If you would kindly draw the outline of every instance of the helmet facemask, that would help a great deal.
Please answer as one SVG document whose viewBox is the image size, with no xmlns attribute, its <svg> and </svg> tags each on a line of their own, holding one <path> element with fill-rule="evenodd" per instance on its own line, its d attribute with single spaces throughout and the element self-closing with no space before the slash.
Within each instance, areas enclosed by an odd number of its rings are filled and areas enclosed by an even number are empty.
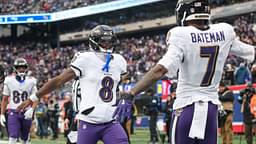
<svg viewBox="0 0 256 144">
<path fill-rule="evenodd" d="M 13 66 L 14 71 L 16 74 L 16 78 L 19 82 L 23 82 L 24 81 L 27 74 L 28 69 L 28 65 L 25 59 L 21 58 L 17 59 L 16 59 L 14 63 L 14 68 Z"/>
</svg>

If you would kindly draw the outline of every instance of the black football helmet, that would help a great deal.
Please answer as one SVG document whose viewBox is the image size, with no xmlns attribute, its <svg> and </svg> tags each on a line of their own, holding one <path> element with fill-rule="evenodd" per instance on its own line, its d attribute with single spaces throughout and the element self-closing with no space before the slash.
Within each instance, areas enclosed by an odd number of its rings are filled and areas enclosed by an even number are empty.
<svg viewBox="0 0 256 144">
<path fill-rule="evenodd" d="M 176 17 L 177 25 L 181 26 L 185 26 L 186 25 L 185 22 L 191 20 L 204 20 L 209 21 L 210 19 L 210 10 L 209 1 L 207 0 L 179 0 L 176 6 L 176 11 L 175 9 L 176 15 Z"/>
<path fill-rule="evenodd" d="M 14 65 L 13 67 L 14 71 L 16 74 L 16 79 L 19 81 L 24 81 L 25 79 L 25 77 L 27 73 L 28 69 L 28 65 L 27 61 L 23 58 L 18 58 L 14 61 Z M 18 68 L 23 67 L 23 69 L 21 70 Z"/>
<path fill-rule="evenodd" d="M 110 53 L 114 52 L 115 47 L 116 43 L 116 36 L 113 30 L 110 26 L 106 25 L 99 25 L 97 26 L 91 30 L 89 37 L 89 47 L 95 51 L 99 52 Z"/>
</svg>

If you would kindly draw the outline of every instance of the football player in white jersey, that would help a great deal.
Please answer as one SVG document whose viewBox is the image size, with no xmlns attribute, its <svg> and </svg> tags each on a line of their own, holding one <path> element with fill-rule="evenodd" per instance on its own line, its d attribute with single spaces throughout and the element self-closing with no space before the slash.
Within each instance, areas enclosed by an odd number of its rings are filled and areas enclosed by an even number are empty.
<svg viewBox="0 0 256 144">
<path fill-rule="evenodd" d="M 128 139 L 126 134 L 119 122 L 116 122 L 112 115 L 116 108 L 116 90 L 118 83 L 121 79 L 121 76 L 126 73 L 127 63 L 121 55 L 113 53 L 116 41 L 116 38 L 112 28 L 106 25 L 99 25 L 91 30 L 89 37 L 89 44 L 91 51 L 84 52 L 71 62 L 71 67 L 66 70 L 61 74 L 48 81 L 35 95 L 31 95 L 30 98 L 19 106 L 18 110 L 23 109 L 39 98 L 61 86 L 61 85 L 78 77 L 80 82 L 82 101 L 81 99 L 80 109 L 77 117 L 79 120 L 78 137 L 77 144 L 96 144 L 98 140 L 102 140 L 106 144 L 128 144 Z"/>
<path fill-rule="evenodd" d="M 29 134 L 32 122 L 32 119 L 27 119 L 26 114 L 25 116 L 25 111 L 19 112 L 15 111 L 19 104 L 28 99 L 29 95 L 35 94 L 37 91 L 37 81 L 34 77 L 30 76 L 27 76 L 28 66 L 28 65 L 27 61 L 23 58 L 17 58 L 14 62 L 14 68 L 15 74 L 13 75 L 7 76 L 4 81 L 3 96 L 2 102 L 1 105 L 1 110 L 0 121 L 2 126 L 6 126 L 5 125 L 6 120 L 4 115 L 6 110 L 6 107 L 8 103 L 8 99 L 10 99 L 10 101 L 8 111 L 8 119 L 7 121 L 9 137 L 9 144 L 15 144 L 18 138 L 22 139 L 22 144 L 28 144 L 29 142 Z"/>
<path fill-rule="evenodd" d="M 251 62 L 254 60 L 255 50 L 253 46 L 244 43 L 238 40 L 232 26 L 226 23 L 209 24 L 210 14 L 210 9 L 208 0 L 179 0 L 177 4 L 176 11 L 177 22 L 178 26 L 170 30 L 167 35 L 167 41 L 168 51 L 157 64 L 148 72 L 145 75 L 124 98 L 130 98 L 146 89 L 147 88 L 166 74 L 170 74 L 179 71 L 178 84 L 176 94 L 176 99 L 174 103 L 174 110 L 171 129 L 171 144 L 217 144 L 217 108 L 219 104 L 217 91 L 223 70 L 225 61 L 229 53 L 232 53 Z"/>
</svg>

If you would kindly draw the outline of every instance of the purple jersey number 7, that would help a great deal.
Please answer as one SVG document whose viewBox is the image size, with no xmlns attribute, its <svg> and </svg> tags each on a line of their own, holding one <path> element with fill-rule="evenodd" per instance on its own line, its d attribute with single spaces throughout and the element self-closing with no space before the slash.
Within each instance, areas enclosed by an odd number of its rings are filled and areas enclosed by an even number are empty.
<svg viewBox="0 0 256 144">
<path fill-rule="evenodd" d="M 200 57 L 204 58 L 208 58 L 209 59 L 208 62 L 207 68 L 203 78 L 200 85 L 202 87 L 209 86 L 211 84 L 213 76 L 215 72 L 216 63 L 219 51 L 219 46 L 208 46 L 204 47 L 200 47 Z"/>
</svg>

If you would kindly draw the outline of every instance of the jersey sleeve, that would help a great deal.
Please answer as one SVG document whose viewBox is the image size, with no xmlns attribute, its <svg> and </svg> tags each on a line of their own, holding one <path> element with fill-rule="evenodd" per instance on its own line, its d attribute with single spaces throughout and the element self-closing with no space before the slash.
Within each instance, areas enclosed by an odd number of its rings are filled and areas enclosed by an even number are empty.
<svg viewBox="0 0 256 144">
<path fill-rule="evenodd" d="M 253 46 L 240 41 L 237 37 L 235 32 L 232 26 L 228 24 L 226 24 L 227 29 L 230 34 L 232 38 L 232 42 L 230 50 L 230 54 L 231 53 L 238 56 L 251 62 L 254 60 L 255 52 L 255 50 Z"/>
<path fill-rule="evenodd" d="M 83 55 L 79 53 L 80 54 L 75 54 L 75 55 L 72 60 L 71 63 L 71 68 L 75 73 L 77 77 L 81 77 L 85 75 L 84 65 L 85 61 L 83 60 L 86 58 L 83 58 Z"/>
<path fill-rule="evenodd" d="M 237 55 L 238 56 L 251 62 L 253 62 L 253 61 L 255 57 L 255 48 L 251 45 L 244 43 L 237 39 L 234 39 L 232 44 L 230 52 L 233 54 Z"/>
<path fill-rule="evenodd" d="M 170 30 L 167 35 L 166 40 L 167 45 L 168 49 L 166 53 L 158 63 L 159 64 L 165 67 L 168 71 L 168 76 L 172 76 L 173 74 L 177 73 L 179 66 L 180 66 L 183 59 L 184 55 L 182 47 L 183 47 L 182 40 L 181 40 L 182 38 L 178 35 L 176 30 Z"/>
<path fill-rule="evenodd" d="M 3 95 L 8 96 L 10 96 L 10 90 L 8 86 L 8 81 L 9 81 L 7 77 L 4 82 L 3 91 Z"/>
</svg>

